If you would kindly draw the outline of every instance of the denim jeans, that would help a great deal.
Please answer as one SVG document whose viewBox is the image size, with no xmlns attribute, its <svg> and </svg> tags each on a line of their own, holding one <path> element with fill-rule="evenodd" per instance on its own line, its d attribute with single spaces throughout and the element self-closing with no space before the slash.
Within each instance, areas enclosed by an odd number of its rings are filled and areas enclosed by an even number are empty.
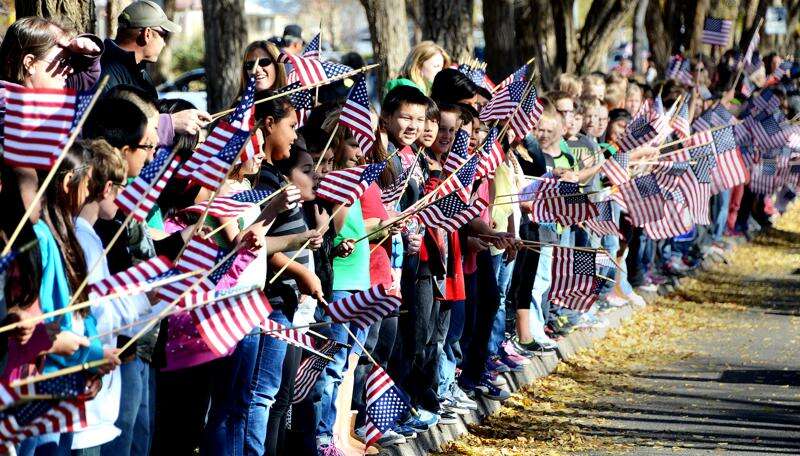
<svg viewBox="0 0 800 456">
<path fill-rule="evenodd" d="M 16 452 L 17 456 L 68 456 L 71 454 L 72 434 L 68 433 L 62 434 L 52 433 L 32 437 L 25 440 L 17 447 Z"/>
<path fill-rule="evenodd" d="M 437 369 L 437 395 L 441 398 L 449 396 L 450 388 L 455 380 L 455 370 L 462 357 L 460 346 L 460 341 L 464 326 L 465 311 L 464 308 L 465 304 L 463 300 L 449 302 L 449 322 L 447 334 L 438 357 L 439 361 Z"/>
<path fill-rule="evenodd" d="M 714 205 L 715 213 L 713 239 L 715 241 L 721 241 L 727 227 L 728 211 L 731 199 L 731 188 L 718 193 L 716 200 L 718 202 Z"/>
<path fill-rule="evenodd" d="M 497 287 L 499 298 L 499 307 L 494 322 L 488 348 L 490 356 L 497 355 L 504 339 L 506 326 L 506 298 L 512 273 L 514 268 L 515 260 L 507 262 L 503 253 L 492 256 L 492 264 L 497 282 Z"/>
<path fill-rule="evenodd" d="M 238 456 L 243 454 L 245 438 L 245 429 L 249 406 L 253 395 L 251 384 L 260 342 L 260 330 L 255 330 L 243 338 L 230 356 L 214 361 L 212 376 L 211 405 L 205 430 L 204 442 L 201 448 L 201 455 L 211 456 L 221 454 Z"/>
<path fill-rule="evenodd" d="M 347 367 L 348 357 L 353 348 L 346 350 L 339 350 L 333 357 L 333 361 L 329 362 L 321 376 L 322 384 L 322 392 L 321 397 L 315 408 L 315 413 L 317 417 L 317 424 L 315 432 L 318 443 L 329 443 L 333 436 L 333 428 L 336 417 L 335 401 Z M 330 325 L 330 333 L 328 337 L 340 343 L 348 343 L 349 335 L 344 324 L 335 323 Z M 343 299 L 352 294 L 348 291 L 334 290 L 331 303 Z"/>
<path fill-rule="evenodd" d="M 259 347 L 250 385 L 252 392 L 252 398 L 249 405 L 245 429 L 245 440 L 244 455 L 249 456 L 262 456 L 265 451 L 264 444 L 268 426 L 269 412 L 281 384 L 284 357 L 286 353 L 287 344 L 279 339 L 263 333 L 260 337 Z M 287 327 L 291 324 L 281 309 L 271 312 L 269 319 Z"/>
<path fill-rule="evenodd" d="M 152 430 L 151 392 L 154 392 L 154 382 L 151 382 L 151 366 L 137 356 L 131 361 L 120 366 L 122 392 L 119 413 L 115 426 L 122 431 L 117 438 L 103 445 L 101 451 L 104 456 L 128 455 L 147 456 L 149 453 Z"/>
</svg>

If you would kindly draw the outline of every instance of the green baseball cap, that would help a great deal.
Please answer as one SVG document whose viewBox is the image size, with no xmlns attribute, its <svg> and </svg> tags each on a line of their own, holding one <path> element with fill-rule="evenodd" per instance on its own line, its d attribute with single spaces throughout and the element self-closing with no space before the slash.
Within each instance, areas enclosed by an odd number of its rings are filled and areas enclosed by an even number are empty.
<svg viewBox="0 0 800 456">
<path fill-rule="evenodd" d="M 120 14 L 118 18 L 118 25 L 120 29 L 131 28 L 160 27 L 170 33 L 178 33 L 182 30 L 179 25 L 169 20 L 165 13 L 159 5 L 149 0 L 139 0 L 132 3 L 125 8 Z"/>
</svg>

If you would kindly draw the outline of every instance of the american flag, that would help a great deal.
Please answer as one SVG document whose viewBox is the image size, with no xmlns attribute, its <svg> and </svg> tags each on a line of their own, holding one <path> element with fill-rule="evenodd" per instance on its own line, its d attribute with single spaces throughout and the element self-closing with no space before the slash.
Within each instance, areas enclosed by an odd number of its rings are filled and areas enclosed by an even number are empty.
<svg viewBox="0 0 800 456">
<path fill-rule="evenodd" d="M 304 86 L 309 86 L 341 75 L 352 71 L 352 68 L 341 64 L 293 55 L 282 52 L 279 57 L 279 61 L 285 63 L 291 63 L 293 70 L 289 77 L 290 82 L 298 81 Z"/>
<path fill-rule="evenodd" d="M 207 271 L 215 267 L 219 254 L 219 248 L 212 239 L 205 239 L 200 235 L 195 235 L 188 243 L 183 253 L 175 265 L 174 270 L 167 272 L 165 277 L 198 270 Z M 193 291 L 202 292 L 213 290 L 215 286 L 207 280 L 201 280 L 201 276 L 191 276 L 179 281 L 171 283 L 159 288 L 156 300 L 170 303 L 176 300 L 188 289 L 194 286 Z M 199 280 L 199 285 L 195 285 Z"/>
<path fill-rule="evenodd" d="M 260 326 L 263 331 L 266 331 L 266 335 L 279 339 L 287 343 L 298 347 L 308 351 L 314 352 L 314 342 L 311 336 L 305 333 L 300 330 L 285 326 L 277 322 L 268 319 L 262 324 Z"/>
<path fill-rule="evenodd" d="M 589 310 L 597 299 L 605 280 L 597 276 L 598 252 L 577 250 L 554 246 L 552 261 L 552 283 L 548 296 L 549 300 L 554 304 L 581 312 L 585 312 Z"/>
<path fill-rule="evenodd" d="M 601 170 L 608 178 L 613 185 L 620 185 L 626 182 L 630 179 L 627 170 L 629 159 L 628 154 L 623 152 L 619 152 L 612 156 L 607 160 L 605 160 L 601 166 Z"/>
<path fill-rule="evenodd" d="M 406 187 L 406 183 L 409 178 L 409 176 L 413 174 L 414 170 L 418 164 L 418 159 L 415 158 L 412 164 L 403 170 L 397 178 L 389 185 L 385 188 L 382 189 L 382 196 L 381 194 L 382 202 L 386 205 L 392 206 L 401 198 Z"/>
<path fill-rule="evenodd" d="M 667 78 L 676 80 L 686 85 L 692 86 L 693 82 L 691 71 L 691 61 L 681 55 L 675 55 L 670 58 L 667 70 Z"/>
<path fill-rule="evenodd" d="M 664 203 L 665 201 L 655 175 L 651 173 L 635 177 L 630 181 L 619 186 L 619 192 L 612 194 L 612 198 L 619 200 L 626 208 L 635 226 L 643 226 L 645 223 L 657 221 L 664 216 Z"/>
<path fill-rule="evenodd" d="M 619 141 L 620 149 L 622 152 L 626 152 L 647 143 L 656 137 L 657 132 L 651 124 L 647 116 L 638 116 L 627 125 L 625 133 L 621 137 Z"/>
<path fill-rule="evenodd" d="M 254 125 L 254 110 L 255 80 L 251 76 L 246 89 L 234 111 L 227 120 L 220 123 L 228 123 L 229 125 L 226 129 L 231 133 L 221 149 L 216 149 L 214 154 L 207 159 L 202 165 L 191 174 L 190 178 L 210 190 L 216 190 L 221 184 L 235 160 L 239 157 L 246 144 L 250 139 L 252 129 Z"/>
<path fill-rule="evenodd" d="M 530 217 L 533 222 L 552 222 L 552 212 L 547 203 L 548 199 L 556 196 L 558 192 L 558 179 L 553 176 L 552 173 L 548 172 L 532 182 L 531 184 L 522 189 L 519 195 L 524 196 L 524 200 L 531 201 L 531 212 Z"/>
<path fill-rule="evenodd" d="M 317 197 L 330 201 L 336 204 L 342 204 L 348 206 L 352 205 L 381 174 L 387 165 L 387 161 L 366 165 L 362 165 L 342 170 L 333 171 L 326 174 L 320 182 L 317 191 Z"/>
<path fill-rule="evenodd" d="M 583 224 L 590 231 L 596 235 L 601 236 L 607 235 L 616 236 L 620 235 L 617 224 L 613 219 L 613 214 L 611 205 L 611 201 L 601 201 L 594 204 L 597 206 L 597 214 L 595 217 L 585 220 Z"/>
<path fill-rule="evenodd" d="M 544 109 L 538 99 L 535 87 L 531 87 L 528 94 L 519 106 L 514 112 L 509 121 L 512 129 L 517 138 L 524 138 L 538 123 Z"/>
<path fill-rule="evenodd" d="M 257 135 L 253 134 L 246 143 L 244 148 L 241 154 L 241 161 L 244 162 L 253 159 L 260 151 L 260 144 Z"/>
<path fill-rule="evenodd" d="M 750 120 L 747 125 L 750 129 L 753 136 L 753 141 L 757 146 L 769 149 L 779 147 L 783 147 L 786 142 L 786 136 L 783 130 L 771 112 L 764 111 L 757 114 Z"/>
<path fill-rule="evenodd" d="M 465 203 L 469 201 L 472 191 L 472 187 L 476 174 L 479 161 L 479 156 L 476 154 L 471 156 L 463 166 L 452 176 L 447 178 L 443 184 L 439 195 L 457 194 Z"/>
<path fill-rule="evenodd" d="M 258 205 L 273 192 L 266 190 L 247 190 L 228 196 L 223 196 L 215 198 L 208 210 L 208 215 L 218 218 L 227 218 L 240 216 L 242 212 L 250 208 L 254 205 Z M 202 214 L 208 205 L 208 201 L 204 201 L 189 207 L 183 210 L 188 212 Z"/>
<path fill-rule="evenodd" d="M 198 331 L 210 349 L 216 354 L 221 356 L 227 354 L 234 349 L 237 343 L 254 328 L 269 318 L 272 309 L 264 293 L 257 288 L 242 294 L 240 290 L 234 288 L 221 292 L 216 290 L 210 298 L 216 300 L 212 303 L 196 307 L 190 311 Z M 231 296 L 232 292 L 237 294 Z"/>
<path fill-rule="evenodd" d="M 451 174 L 460 168 L 466 161 L 468 157 L 467 153 L 469 145 L 470 135 L 466 130 L 460 129 L 456 132 L 455 138 L 452 144 L 446 160 L 443 166 L 443 172 Z"/>
<path fill-rule="evenodd" d="M 362 76 L 352 87 L 340 113 L 339 124 L 350 129 L 359 145 L 363 154 L 367 154 L 371 150 L 375 140 L 375 136 L 372 125 L 370 106 L 365 77 Z"/>
<path fill-rule="evenodd" d="M 718 104 L 707 110 L 697 117 L 692 124 L 693 129 L 697 131 L 701 131 L 710 129 L 714 127 L 730 124 L 734 120 L 729 111 L 722 106 Z"/>
<path fill-rule="evenodd" d="M 173 266 L 172 262 L 164 256 L 159 256 L 139 263 L 127 269 L 112 275 L 94 283 L 89 285 L 89 294 L 100 297 L 109 295 L 113 293 L 125 292 L 129 290 L 139 289 L 146 286 L 147 282 L 169 271 Z M 143 292 L 147 290 L 139 290 L 138 293 Z"/>
<path fill-rule="evenodd" d="M 772 112 L 780 107 L 780 99 L 775 94 L 773 90 L 769 88 L 765 88 L 756 96 L 751 98 L 751 104 L 757 108 L 753 110 L 754 112 L 763 111 Z"/>
<path fill-rule="evenodd" d="M 29 167 L 48 170 L 60 155 L 72 131 L 83 116 L 94 93 L 77 93 L 70 89 L 35 89 L 4 82 L 5 102 L 3 157 L 6 164 L 13 167 Z"/>
<path fill-rule="evenodd" d="M 663 218 L 657 221 L 648 223 L 644 225 L 645 234 L 650 238 L 655 240 L 672 238 L 686 233 L 693 227 L 692 218 L 685 199 L 681 190 L 676 189 L 674 190 L 662 189 L 665 200 L 665 214 Z"/>
<path fill-rule="evenodd" d="M 755 50 L 752 55 L 750 59 L 746 59 L 744 63 L 744 70 L 747 75 L 751 76 L 760 71 L 764 71 L 764 66 L 758 50 Z"/>
<path fill-rule="evenodd" d="M 15 390 L 15 389 L 8 385 L 4 383 L 0 382 L 0 409 L 5 409 L 11 406 L 15 403 L 21 399 Z"/>
<path fill-rule="evenodd" d="M 299 128 L 303 126 L 310 115 L 310 113 L 314 106 L 313 92 L 310 90 L 302 90 L 288 95 L 289 100 L 295 110 L 298 123 L 296 128 Z M 299 81 L 296 81 L 278 90 L 277 93 L 282 93 L 291 91 L 303 87 Z"/>
<path fill-rule="evenodd" d="M 292 403 L 296 404 L 304 400 L 309 394 L 319 377 L 325 369 L 330 361 L 328 358 L 312 353 L 302 360 L 299 366 L 295 377 L 294 392 Z M 333 357 L 338 351 L 347 345 L 329 339 L 318 348 L 318 352 L 328 357 Z"/>
<path fill-rule="evenodd" d="M 751 80 L 749 76 L 745 75 L 742 79 L 742 83 L 740 91 L 745 97 L 751 96 L 758 88 L 755 83 Z"/>
<path fill-rule="evenodd" d="M 28 402 L 0 412 L 0 441 L 12 441 L 17 442 L 33 436 L 54 432 L 69 432 L 79 430 L 87 425 L 84 405 L 87 382 L 87 377 L 83 371 L 16 387 L 6 387 L 8 391 L 13 391 L 13 397 L 23 399 L 27 396 L 46 395 L 56 399 L 66 399 L 56 403 L 49 400 L 37 400 Z"/>
<path fill-rule="evenodd" d="M 523 65 L 511 74 L 498 84 L 494 87 L 493 93 L 496 93 L 510 84 L 514 82 L 525 81 L 526 77 L 527 69 L 527 65 Z"/>
<path fill-rule="evenodd" d="M 341 323 L 352 322 L 361 329 L 365 329 L 398 309 L 401 304 L 401 300 L 398 296 L 388 293 L 383 285 L 379 284 L 374 286 L 367 290 L 357 292 L 347 297 L 329 304 L 325 309 L 326 313 L 336 322 Z"/>
<path fill-rule="evenodd" d="M 374 365 L 366 381 L 365 387 L 366 391 L 366 445 L 369 446 L 378 441 L 385 431 L 393 428 L 398 420 L 407 414 L 410 409 L 409 398 L 397 387 L 389 376 L 381 367 Z"/>
<path fill-rule="evenodd" d="M 441 228 L 448 232 L 453 232 L 479 215 L 488 205 L 486 201 L 479 198 L 470 205 L 465 203 L 460 199 L 459 195 L 451 194 L 434 202 L 421 211 L 418 215 L 422 223 L 429 227 L 436 227 Z"/>
<path fill-rule="evenodd" d="M 546 203 L 553 217 L 553 220 L 565 226 L 569 226 L 589 219 L 595 217 L 598 213 L 597 207 L 589 200 L 588 195 L 580 193 L 580 187 L 578 183 L 562 181 L 558 181 L 557 197 L 547 199 Z"/>
<path fill-rule="evenodd" d="M 730 20 L 711 17 L 705 18 L 704 26 L 701 38 L 701 42 L 707 44 L 719 46 L 728 46 L 731 37 L 732 21 Z"/>
<path fill-rule="evenodd" d="M 114 203 L 126 214 L 133 212 L 133 219 L 143 222 L 154 206 L 158 198 L 177 167 L 179 166 L 179 158 L 175 156 L 170 148 L 162 148 L 156 154 L 153 160 L 142 169 L 139 175 L 119 192 Z"/>
<path fill-rule="evenodd" d="M 38 435 L 76 432 L 88 426 L 84 400 L 80 399 L 61 401 L 54 404 L 49 401 L 37 401 L 7 410 L 0 416 L 0 442 L 18 444 L 24 440 Z"/>
<path fill-rule="evenodd" d="M 691 126 L 689 116 L 689 108 L 692 102 L 692 98 L 691 95 L 687 95 L 687 99 L 683 102 L 673 118 L 671 119 L 672 126 L 678 137 L 684 139 L 691 136 Z"/>
<path fill-rule="evenodd" d="M 501 120 L 507 118 L 514 110 L 519 103 L 523 93 L 526 82 L 523 80 L 512 83 L 495 93 L 491 99 L 480 112 L 480 120 L 486 122 L 492 120 Z"/>
<path fill-rule="evenodd" d="M 712 181 L 715 193 L 735 186 L 746 182 L 749 177 L 747 168 L 741 155 L 736 146 L 736 142 L 732 127 L 728 127 L 713 131 L 712 135 L 715 154 L 716 166 L 712 168 L 711 173 Z"/>
<path fill-rule="evenodd" d="M 753 57 L 757 54 L 758 47 L 760 42 L 760 34 L 758 29 L 756 29 L 747 47 L 742 60 L 745 65 L 752 61 Z"/>
<path fill-rule="evenodd" d="M 502 145 L 498 139 L 498 128 L 492 128 L 488 133 L 484 141 L 482 148 L 478 148 L 481 154 L 481 160 L 478 166 L 476 175 L 476 179 L 480 179 L 486 177 L 490 179 L 494 178 L 496 169 L 505 159 L 505 154 L 503 150 Z"/>
<path fill-rule="evenodd" d="M 753 164 L 752 177 L 749 185 L 752 191 L 757 194 L 764 195 L 771 195 L 783 185 L 788 179 L 790 174 L 789 159 L 789 154 L 784 154 L 780 152 L 775 157 L 762 157 L 759 163 Z"/>
<path fill-rule="evenodd" d="M 674 163 L 664 176 L 658 176 L 664 186 L 673 189 L 678 189 L 682 192 L 691 215 L 695 223 L 706 225 L 710 223 L 709 212 L 709 200 L 712 194 L 711 177 L 711 169 L 716 166 L 716 161 L 711 144 L 689 149 L 689 159 L 694 163 L 686 162 Z M 671 179 L 672 183 L 666 182 L 667 179 Z"/>
<path fill-rule="evenodd" d="M 302 57 L 310 59 L 319 59 L 320 55 L 320 33 L 316 34 L 306 46 L 303 52 Z"/>
</svg>

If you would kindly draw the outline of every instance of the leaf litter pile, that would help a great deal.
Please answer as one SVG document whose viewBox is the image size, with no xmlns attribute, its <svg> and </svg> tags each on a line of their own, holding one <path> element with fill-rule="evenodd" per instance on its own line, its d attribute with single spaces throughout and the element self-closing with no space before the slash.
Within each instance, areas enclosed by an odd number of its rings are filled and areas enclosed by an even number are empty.
<svg viewBox="0 0 800 456">
<path fill-rule="evenodd" d="M 606 336 L 589 349 L 583 350 L 566 362 L 561 362 L 553 373 L 518 391 L 495 413 L 479 424 L 469 426 L 469 433 L 447 446 L 438 456 L 557 455 L 594 451 L 623 453 L 633 448 L 633 441 L 593 431 L 606 421 L 591 412 L 614 409 L 609 400 L 633 401 L 628 396 L 637 372 L 661 368 L 680 361 L 689 360 L 700 353 L 691 350 L 686 342 L 699 332 L 711 329 L 735 331 L 726 315 L 744 310 L 751 306 L 765 306 L 800 301 L 800 289 L 790 274 L 800 263 L 800 205 L 795 205 L 778 220 L 774 230 L 728 252 L 726 263 L 717 263 L 711 270 L 683 280 L 678 290 L 669 296 L 656 298 L 619 328 L 609 330 Z M 635 442 L 643 445 L 662 446 L 661 442 L 652 440 Z"/>
</svg>

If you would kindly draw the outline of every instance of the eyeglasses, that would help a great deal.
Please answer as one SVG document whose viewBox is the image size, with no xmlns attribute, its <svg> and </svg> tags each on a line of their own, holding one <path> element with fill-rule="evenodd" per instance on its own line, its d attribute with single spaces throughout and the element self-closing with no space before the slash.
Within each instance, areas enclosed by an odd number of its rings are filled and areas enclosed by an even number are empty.
<svg viewBox="0 0 800 456">
<path fill-rule="evenodd" d="M 251 72 L 254 68 L 257 62 L 261 68 L 266 68 L 273 64 L 273 59 L 264 57 L 266 58 L 261 58 L 254 60 L 249 60 L 245 62 L 244 67 L 247 72 Z"/>
<path fill-rule="evenodd" d="M 151 28 L 151 30 L 152 30 L 162 37 L 165 41 L 169 38 L 170 32 L 166 31 L 166 30 L 158 28 Z"/>
<path fill-rule="evenodd" d="M 133 147 L 136 149 L 153 150 L 158 146 L 154 145 L 139 144 Z"/>
</svg>

